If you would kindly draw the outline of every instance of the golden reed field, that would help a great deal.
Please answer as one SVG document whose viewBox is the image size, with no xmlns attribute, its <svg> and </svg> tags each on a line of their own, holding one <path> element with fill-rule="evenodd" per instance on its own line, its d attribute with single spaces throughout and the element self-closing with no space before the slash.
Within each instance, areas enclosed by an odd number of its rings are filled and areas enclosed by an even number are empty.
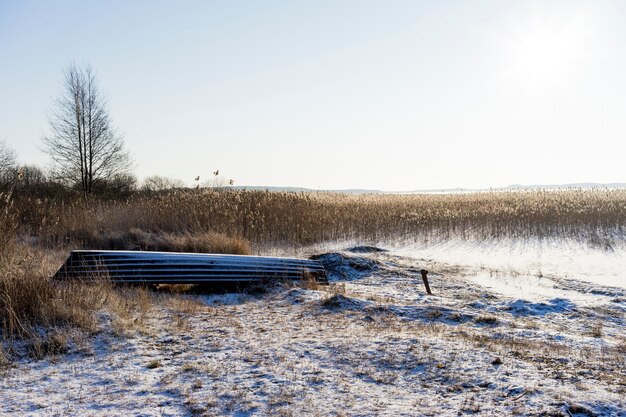
<svg viewBox="0 0 626 417">
<path fill-rule="evenodd" d="M 143 233 L 196 236 L 212 233 L 247 240 L 255 247 L 280 246 L 298 246 L 331 241 L 357 240 L 367 242 L 403 239 L 418 240 L 457 238 L 478 239 L 488 238 L 567 237 L 579 239 L 594 244 L 599 239 L 620 237 L 626 225 L 626 190 L 595 189 L 587 190 L 489 192 L 459 194 L 377 194 L 351 195 L 332 193 L 301 193 L 202 189 L 169 191 L 157 194 L 136 193 L 127 198 L 112 200 L 93 199 L 85 200 L 79 197 L 53 198 L 35 198 L 25 194 L 15 199 L 14 206 L 18 213 L 20 233 L 45 247 L 67 246 L 72 247 L 115 247 L 127 244 L 126 240 Z"/>
<path fill-rule="evenodd" d="M 626 190 L 595 189 L 591 190 L 495 192 L 461 194 L 367 195 L 350 195 L 331 193 L 301 193 L 202 189 L 191 190 L 186 189 L 155 193 L 135 192 L 124 198 L 89 198 L 67 193 L 40 196 L 26 191 L 2 194 L 0 216 L 0 323 L 3 339 L 35 338 L 34 352 L 56 349 L 59 341 L 38 335 L 37 326 L 48 328 L 76 327 L 93 330 L 94 320 L 91 313 L 102 305 L 115 306 L 122 311 L 136 307 L 137 289 L 130 289 L 131 294 L 75 284 L 71 289 L 50 284 L 48 278 L 58 266 L 69 249 L 82 248 L 134 249 L 213 252 L 247 254 L 274 247 L 302 247 L 310 244 L 340 241 L 367 243 L 403 240 L 425 241 L 452 238 L 479 239 L 499 238 L 558 237 L 572 238 L 594 245 L 609 245 L 623 238 L 626 227 Z"/>
</svg>

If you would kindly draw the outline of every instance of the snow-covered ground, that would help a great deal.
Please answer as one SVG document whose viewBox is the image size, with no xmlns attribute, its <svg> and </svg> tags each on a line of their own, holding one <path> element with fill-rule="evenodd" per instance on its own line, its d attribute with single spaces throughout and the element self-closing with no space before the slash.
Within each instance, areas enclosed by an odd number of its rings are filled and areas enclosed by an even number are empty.
<svg viewBox="0 0 626 417">
<path fill-rule="evenodd" d="M 164 415 L 181 416 L 204 415 L 364 416 L 479 415 L 593 415 L 626 416 L 626 335 L 624 331 L 626 304 L 624 252 L 545 243 L 518 245 L 501 242 L 495 248 L 483 243 L 450 242 L 427 246 L 413 245 L 393 248 L 390 252 L 344 251 L 324 254 L 320 258 L 331 273 L 332 286 L 319 288 L 279 287 L 262 294 L 191 295 L 188 303 L 155 302 L 149 313 L 125 337 L 111 331 L 110 315 L 101 313 L 103 331 L 84 346 L 74 348 L 70 353 L 41 361 L 25 359 L 0 375 L 0 415 Z M 427 268 L 434 296 L 425 296 L 419 269 Z"/>
<path fill-rule="evenodd" d="M 555 239 L 542 239 L 508 240 L 497 240 L 477 241 L 452 240 L 428 244 L 411 244 L 394 247 L 393 253 L 403 256 L 408 256 L 423 261 L 457 266 L 463 268 L 471 281 L 502 295 L 531 300 L 543 300 L 553 298 L 565 298 L 580 304 L 594 304 L 611 299 L 615 294 L 626 288 L 626 247 L 621 241 L 604 246 L 590 246 L 575 240 Z"/>
<path fill-rule="evenodd" d="M 430 259 L 438 262 L 478 269 L 496 270 L 531 276 L 552 276 L 560 278 L 568 278 L 608 286 L 626 288 L 626 246 L 624 242 L 613 242 L 602 245 L 591 246 L 578 240 L 545 238 L 543 239 L 508 239 L 476 241 L 450 240 L 420 244 L 411 244 L 394 247 L 394 253 L 419 259 Z"/>
</svg>

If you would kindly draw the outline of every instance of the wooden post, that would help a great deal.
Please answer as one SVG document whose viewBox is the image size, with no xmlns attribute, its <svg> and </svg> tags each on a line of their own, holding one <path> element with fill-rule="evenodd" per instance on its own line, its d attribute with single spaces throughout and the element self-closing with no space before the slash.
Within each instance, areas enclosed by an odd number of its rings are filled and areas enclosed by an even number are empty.
<svg viewBox="0 0 626 417">
<path fill-rule="evenodd" d="M 427 277 L 428 271 L 424 269 L 423 268 L 420 272 L 422 276 L 423 281 L 426 291 L 428 295 L 432 295 L 428 281 Z"/>
</svg>

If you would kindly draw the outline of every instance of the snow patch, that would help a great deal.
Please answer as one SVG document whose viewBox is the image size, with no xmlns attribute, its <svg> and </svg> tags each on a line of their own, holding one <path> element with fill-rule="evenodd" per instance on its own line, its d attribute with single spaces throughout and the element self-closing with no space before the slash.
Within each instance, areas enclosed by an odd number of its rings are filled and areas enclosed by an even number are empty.
<svg viewBox="0 0 626 417">
<path fill-rule="evenodd" d="M 568 299 L 555 298 L 546 303 L 535 303 L 525 300 L 518 299 L 508 304 L 506 310 L 517 316 L 540 315 L 544 315 L 552 313 L 566 313 L 574 310 L 577 306 Z"/>
<path fill-rule="evenodd" d="M 426 244 L 413 244 L 398 246 L 392 250 L 393 254 L 421 259 L 435 260 L 442 263 L 473 268 L 511 272 L 516 274 L 540 277 L 551 276 L 574 279 L 605 286 L 612 286 L 626 288 L 626 246 L 622 243 L 616 244 L 609 250 L 590 246 L 571 239 L 546 239 L 530 238 L 528 239 L 497 239 L 477 241 L 468 241 L 457 239 Z"/>
<path fill-rule="evenodd" d="M 341 253 L 327 253 L 314 256 L 313 259 L 317 260 L 323 265 L 327 272 L 330 281 L 345 280 L 354 280 L 363 278 L 371 275 L 379 269 L 379 265 L 377 261 L 366 257 L 358 256 L 353 256 Z"/>
</svg>

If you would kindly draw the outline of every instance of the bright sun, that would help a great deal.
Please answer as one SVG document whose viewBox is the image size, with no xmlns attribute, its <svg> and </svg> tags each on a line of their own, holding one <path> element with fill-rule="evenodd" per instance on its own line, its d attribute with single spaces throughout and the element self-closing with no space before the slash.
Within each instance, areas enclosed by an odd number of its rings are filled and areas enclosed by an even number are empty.
<svg viewBox="0 0 626 417">
<path fill-rule="evenodd" d="M 532 80 L 538 81 L 542 79 L 551 80 L 555 81 L 564 73 L 573 62 L 573 55 L 571 37 L 566 34 L 553 33 L 549 31 L 538 31 L 536 32 L 527 34 L 519 43 L 515 52 L 515 64 L 518 70 L 523 77 Z"/>
<path fill-rule="evenodd" d="M 518 80 L 530 85 L 561 84 L 576 68 L 581 52 L 581 42 L 584 32 L 578 22 L 569 21 L 565 22 L 538 20 L 522 29 L 518 29 L 515 34 L 507 42 L 510 69 Z"/>
</svg>

